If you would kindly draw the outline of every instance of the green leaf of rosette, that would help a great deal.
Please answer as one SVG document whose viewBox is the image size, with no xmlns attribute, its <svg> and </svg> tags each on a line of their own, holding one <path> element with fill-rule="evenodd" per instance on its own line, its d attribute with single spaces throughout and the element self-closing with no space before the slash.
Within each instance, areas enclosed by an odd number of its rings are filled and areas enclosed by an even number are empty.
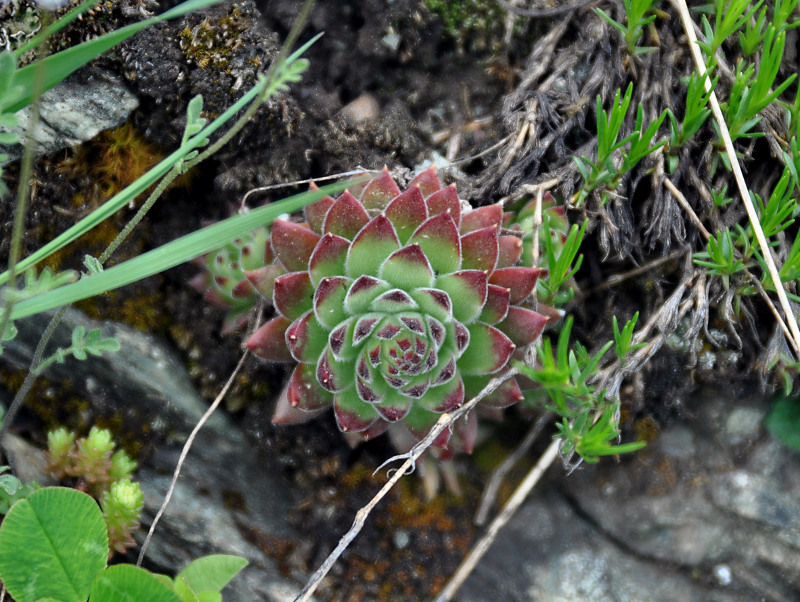
<svg viewBox="0 0 800 602">
<path fill-rule="evenodd" d="M 108 554 L 108 542 L 105 523 L 97 503 L 88 495 L 77 490 L 58 487 L 48 487 L 35 492 L 12 507 L 0 527 L 0 576 L 7 590 L 17 602 L 33 602 L 42 598 L 52 597 L 64 602 L 83 602 L 88 598 L 93 580 L 105 567 Z"/>
</svg>

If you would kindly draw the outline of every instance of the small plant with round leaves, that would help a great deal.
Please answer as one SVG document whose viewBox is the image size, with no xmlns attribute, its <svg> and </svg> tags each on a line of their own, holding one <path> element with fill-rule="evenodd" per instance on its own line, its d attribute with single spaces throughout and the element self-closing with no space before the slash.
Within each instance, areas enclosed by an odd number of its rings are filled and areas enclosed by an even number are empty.
<svg viewBox="0 0 800 602">
<path fill-rule="evenodd" d="M 257 355 L 272 362 L 298 362 L 279 399 L 274 422 L 296 423 L 332 406 L 340 430 L 369 439 L 389 429 L 407 428 L 415 437 L 424 437 L 443 412 L 454 410 L 483 389 L 492 378 L 504 374 L 516 349 L 536 342 L 548 318 L 525 306 L 542 269 L 518 264 L 523 247 L 520 236 L 502 234 L 503 208 L 496 204 L 465 212 L 454 186 L 442 187 L 433 167 L 415 177 L 403 193 L 385 168 L 380 175 L 334 199 L 329 196 L 305 208 L 303 223 L 281 220 L 273 222 L 271 242 L 275 262 L 245 273 L 252 284 L 273 303 L 277 315 L 255 332 L 245 344 Z M 453 433 L 445 430 L 433 444 L 442 449 L 452 444 L 470 451 L 478 429 L 474 411 L 464 419 L 457 422 Z M 511 377 L 481 402 L 484 407 L 499 409 L 523 399 L 518 383 Z"/>
</svg>

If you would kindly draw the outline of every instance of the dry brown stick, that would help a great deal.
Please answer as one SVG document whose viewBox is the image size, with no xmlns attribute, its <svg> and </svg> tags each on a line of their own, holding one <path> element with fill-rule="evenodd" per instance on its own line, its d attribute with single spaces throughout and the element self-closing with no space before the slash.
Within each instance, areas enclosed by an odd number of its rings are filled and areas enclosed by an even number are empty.
<svg viewBox="0 0 800 602">
<path fill-rule="evenodd" d="M 197 435 L 225 397 L 249 354 L 247 349 L 243 354 L 220 393 L 195 426 L 184 445 L 182 450 L 166 495 L 153 521 L 140 551 L 137 561 L 136 566 L 141 566 L 144 557 L 157 525 L 171 499 L 183 465 Z"/>
<path fill-rule="evenodd" d="M 502 527 L 508 522 L 541 477 L 544 472 L 558 455 L 560 442 L 557 440 L 552 442 L 534 467 L 520 484 L 501 512 L 493 521 L 486 533 L 472 549 L 434 602 L 445 602 L 451 599 L 489 548 Z M 693 276 L 681 283 L 657 312 L 653 314 L 642 329 L 635 335 L 634 342 L 641 342 L 655 326 L 662 325 L 658 343 L 655 338 L 645 346 L 636 350 L 632 359 L 623 365 L 617 360 L 602 371 L 606 374 L 600 378 L 600 385 L 603 389 L 615 372 L 633 372 L 632 366 L 641 367 L 660 346 L 667 334 L 664 324 L 677 325 L 678 319 L 667 319 L 660 314 L 671 311 L 674 304 L 678 304 Z M 678 310 L 680 316 L 684 315 L 691 305 L 684 302 Z"/>
<path fill-rule="evenodd" d="M 491 507 L 495 500 L 500 486 L 507 474 L 513 467 L 529 450 L 553 415 L 550 411 L 540 416 L 521 443 L 504 460 L 493 473 L 484 490 L 478 509 L 475 514 L 474 523 L 479 526 L 485 524 Z"/>
<path fill-rule="evenodd" d="M 690 218 L 705 239 L 707 240 L 711 237 L 711 233 L 706 229 L 699 217 L 689 204 L 687 200 L 680 190 L 667 178 L 663 178 L 664 185 L 672 194 Z"/>
<path fill-rule="evenodd" d="M 709 102 L 716 121 L 727 152 L 738 188 L 769 273 L 772 279 L 787 322 L 791 335 L 788 339 L 794 350 L 797 358 L 800 358 L 800 330 L 785 291 L 782 285 L 780 275 L 767 240 L 760 225 L 758 215 L 749 194 L 747 186 L 726 122 L 715 93 L 711 88 L 711 84 L 703 58 L 697 45 L 697 41 L 692 20 L 685 0 L 672 0 L 674 6 L 678 9 L 698 74 L 703 77 L 705 89 L 709 96 Z"/>
<path fill-rule="evenodd" d="M 561 440 L 554 440 L 548 447 L 537 463 L 520 484 L 501 512 L 492 522 L 487 532 L 472 549 L 468 555 L 463 561 L 441 593 L 436 597 L 436 602 L 445 602 L 451 600 L 454 595 L 484 555 L 494 541 L 499 531 L 510 519 L 521 505 L 538 482 L 546 470 L 558 456 Z"/>
<path fill-rule="evenodd" d="M 400 478 L 412 472 L 415 468 L 417 460 L 445 428 L 449 428 L 457 420 L 473 409 L 479 401 L 488 395 L 504 382 L 518 374 L 517 368 L 512 368 L 501 377 L 492 379 L 481 392 L 454 412 L 442 414 L 427 435 L 408 452 L 390 458 L 377 468 L 375 472 L 379 471 L 388 464 L 400 460 L 405 460 L 391 478 L 367 504 L 358 511 L 352 525 L 348 531 L 318 569 L 314 572 L 299 595 L 295 598 L 294 602 L 308 602 L 319 584 L 324 578 L 338 559 L 362 529 L 370 513 L 390 490 Z"/>
</svg>

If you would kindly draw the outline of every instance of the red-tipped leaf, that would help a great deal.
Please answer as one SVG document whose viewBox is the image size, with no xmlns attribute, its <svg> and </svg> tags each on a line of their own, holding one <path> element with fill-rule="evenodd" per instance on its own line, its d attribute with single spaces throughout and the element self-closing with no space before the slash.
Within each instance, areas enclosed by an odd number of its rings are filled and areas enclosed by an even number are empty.
<svg viewBox="0 0 800 602">
<path fill-rule="evenodd" d="M 298 318 L 313 307 L 313 300 L 314 290 L 308 272 L 292 272 L 283 275 L 275 280 L 273 302 L 276 309 L 285 317 L 291 320 Z"/>
<path fill-rule="evenodd" d="M 285 333 L 292 322 L 281 316 L 278 316 L 267 322 L 262 326 L 245 342 L 245 346 L 253 352 L 257 356 L 269 361 L 278 362 L 289 362 L 294 360 L 286 345 L 285 338 Z"/>
<path fill-rule="evenodd" d="M 499 254 L 499 246 L 497 232 L 497 227 L 490 226 L 485 228 L 473 231 L 462 236 L 461 240 L 462 260 L 462 269 L 473 269 L 491 272 L 495 268 Z"/>
<path fill-rule="evenodd" d="M 519 304 L 531 294 L 536 285 L 537 280 L 542 271 L 540 268 L 520 267 L 509 267 L 500 269 L 494 270 L 489 279 L 490 283 L 509 289 L 510 293 L 510 302 L 513 306 Z"/>
<path fill-rule="evenodd" d="M 512 306 L 509 309 L 507 317 L 496 326 L 505 333 L 519 346 L 527 345 L 535 341 L 540 335 L 548 321 L 547 317 L 537 312 L 525 308 Z"/>
<path fill-rule="evenodd" d="M 286 270 L 292 272 L 308 270 L 308 261 L 321 236 L 304 226 L 284 220 L 275 220 L 272 227 L 271 244 L 275 254 Z"/>
<path fill-rule="evenodd" d="M 323 230 L 324 233 L 331 233 L 347 239 L 352 240 L 361 229 L 369 222 L 370 218 L 362 204 L 349 192 L 345 191 L 328 211 L 326 215 Z"/>
</svg>

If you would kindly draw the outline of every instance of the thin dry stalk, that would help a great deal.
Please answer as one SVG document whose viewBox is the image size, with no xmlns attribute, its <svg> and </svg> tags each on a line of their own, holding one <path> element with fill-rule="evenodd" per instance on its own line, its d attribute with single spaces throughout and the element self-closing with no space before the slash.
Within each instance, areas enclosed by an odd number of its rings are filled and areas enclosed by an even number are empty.
<svg viewBox="0 0 800 602">
<path fill-rule="evenodd" d="M 547 412 L 539 418 L 523 440 L 513 452 L 509 454 L 493 473 L 485 489 L 473 522 L 480 527 L 485 524 L 490 510 L 496 499 L 498 491 L 503 480 L 516 463 L 526 455 L 554 414 Z"/>
<path fill-rule="evenodd" d="M 183 465 L 196 437 L 200 430 L 219 406 L 229 391 L 249 354 L 249 351 L 245 351 L 231 375 L 221 391 L 214 401 L 195 426 L 185 443 L 175 469 L 173 477 L 164 500 L 153 521 L 143 544 L 137 560 L 136 566 L 141 566 L 144 557 L 157 525 L 171 499 Z"/>
<path fill-rule="evenodd" d="M 776 265 L 770 248 L 759 222 L 758 215 L 750 197 L 746 182 L 734 148 L 733 143 L 717 98 L 715 92 L 710 91 L 709 103 L 720 130 L 742 200 L 762 252 L 769 273 L 773 281 L 779 300 L 787 321 L 791 335 L 788 339 L 795 352 L 796 356 L 800 359 L 800 330 L 780 278 L 779 271 Z M 706 76 L 706 68 L 697 41 L 692 20 L 685 0 L 672 0 L 672 4 L 679 12 L 690 49 L 699 75 L 704 78 L 704 86 L 707 93 L 711 90 L 710 78 Z"/>
<path fill-rule="evenodd" d="M 362 529 L 370 513 L 400 479 L 404 476 L 413 472 L 415 468 L 417 460 L 445 428 L 450 428 L 453 423 L 474 408 L 480 400 L 491 393 L 506 380 L 518 374 L 517 370 L 512 368 L 501 377 L 492 379 L 482 391 L 459 409 L 451 413 L 444 413 L 426 436 L 407 453 L 391 457 L 378 467 L 375 472 L 379 471 L 386 465 L 400 460 L 404 460 L 403 464 L 396 470 L 389 480 L 371 500 L 357 512 L 352 525 L 348 531 L 340 540 L 336 547 L 309 579 L 307 584 L 293 602 L 308 602 L 318 586 L 339 558 Z"/>
<path fill-rule="evenodd" d="M 697 214 L 692 208 L 683 194 L 668 178 L 664 178 L 663 183 L 687 214 L 698 229 L 705 240 L 709 240 L 711 238 L 711 234 L 705 227 Z"/>
<path fill-rule="evenodd" d="M 484 555 L 494 541 L 499 532 L 511 518 L 522 504 L 547 469 L 554 461 L 558 457 L 561 441 L 555 439 L 548 447 L 537 463 L 525 478 L 515 491 L 500 514 L 493 520 L 486 534 L 481 538 L 461 564 L 443 590 L 436 599 L 436 602 L 445 602 L 451 600 L 454 595 Z"/>
</svg>

